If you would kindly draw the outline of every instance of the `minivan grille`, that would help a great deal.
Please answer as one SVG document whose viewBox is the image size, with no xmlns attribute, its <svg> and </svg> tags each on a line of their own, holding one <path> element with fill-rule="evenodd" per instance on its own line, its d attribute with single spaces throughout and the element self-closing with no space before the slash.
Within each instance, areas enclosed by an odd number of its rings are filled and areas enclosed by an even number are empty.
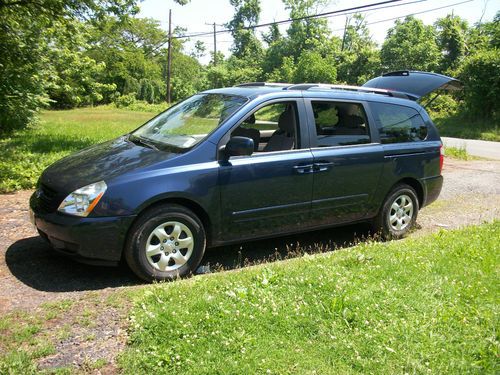
<svg viewBox="0 0 500 375">
<path fill-rule="evenodd" d="M 47 213 L 55 212 L 60 204 L 60 198 L 58 192 L 41 183 L 38 190 L 39 194 L 38 196 L 39 200 L 39 206 L 41 210 Z"/>
</svg>

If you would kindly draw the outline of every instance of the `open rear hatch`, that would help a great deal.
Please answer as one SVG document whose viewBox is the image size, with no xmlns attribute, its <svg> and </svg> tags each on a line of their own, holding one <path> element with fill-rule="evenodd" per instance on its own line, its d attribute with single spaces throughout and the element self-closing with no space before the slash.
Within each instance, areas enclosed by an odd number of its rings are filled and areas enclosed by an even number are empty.
<svg viewBox="0 0 500 375">
<path fill-rule="evenodd" d="M 428 94 L 436 90 L 458 90 L 462 89 L 462 83 L 454 78 L 435 73 L 416 71 L 397 71 L 386 73 L 381 76 L 371 79 L 362 86 L 365 87 L 383 89 L 404 93 L 410 99 L 415 101 Z"/>
</svg>

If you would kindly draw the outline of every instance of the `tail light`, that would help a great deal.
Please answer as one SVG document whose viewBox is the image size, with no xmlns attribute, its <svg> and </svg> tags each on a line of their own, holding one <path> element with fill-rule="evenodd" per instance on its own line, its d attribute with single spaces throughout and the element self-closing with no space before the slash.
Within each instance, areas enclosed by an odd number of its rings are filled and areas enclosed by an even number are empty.
<svg viewBox="0 0 500 375">
<path fill-rule="evenodd" d="M 441 173 L 443 168 L 444 158 L 445 151 L 443 146 L 441 143 L 440 150 L 440 157 L 439 161 L 440 169 L 440 175 Z"/>
</svg>

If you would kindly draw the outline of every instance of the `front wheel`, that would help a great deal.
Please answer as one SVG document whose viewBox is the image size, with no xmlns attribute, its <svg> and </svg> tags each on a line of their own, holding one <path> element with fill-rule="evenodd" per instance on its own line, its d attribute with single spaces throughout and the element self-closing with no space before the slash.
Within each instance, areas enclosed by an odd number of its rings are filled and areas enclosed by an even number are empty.
<svg viewBox="0 0 500 375">
<path fill-rule="evenodd" d="M 147 281 L 153 281 L 172 280 L 176 278 L 186 276 L 194 272 L 204 254 L 206 243 L 206 236 L 202 223 L 194 213 L 183 206 L 172 204 L 165 204 L 149 210 L 140 216 L 131 229 L 125 250 L 125 258 L 129 266 L 136 275 Z"/>
<path fill-rule="evenodd" d="M 415 225 L 419 208 L 419 204 L 416 192 L 411 186 L 404 184 L 399 184 L 393 188 L 384 201 L 383 205 L 373 223 L 374 231 L 381 234 L 384 239 L 399 239 L 404 237 L 411 229 Z"/>
</svg>

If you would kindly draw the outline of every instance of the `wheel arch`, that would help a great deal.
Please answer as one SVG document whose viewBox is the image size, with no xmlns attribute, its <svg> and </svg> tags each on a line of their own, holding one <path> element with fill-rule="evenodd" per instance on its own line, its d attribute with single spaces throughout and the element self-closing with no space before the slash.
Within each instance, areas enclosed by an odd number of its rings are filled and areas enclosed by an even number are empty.
<svg viewBox="0 0 500 375">
<path fill-rule="evenodd" d="M 206 236 L 207 246 L 211 244 L 212 238 L 212 223 L 208 214 L 204 208 L 198 203 L 188 198 L 180 197 L 165 197 L 152 201 L 145 205 L 140 208 L 135 219 L 131 224 L 127 231 L 126 238 L 129 238 L 130 232 L 136 222 L 143 213 L 156 207 L 161 205 L 168 204 L 176 204 L 184 207 L 192 211 L 201 221 L 204 227 Z"/>
<path fill-rule="evenodd" d="M 391 188 L 391 191 L 396 185 L 401 184 L 406 184 L 410 186 L 416 191 L 419 205 L 419 209 L 423 207 L 425 199 L 424 193 L 424 189 L 422 185 L 418 180 L 419 179 L 408 177 L 406 177 L 396 182 Z"/>
</svg>

